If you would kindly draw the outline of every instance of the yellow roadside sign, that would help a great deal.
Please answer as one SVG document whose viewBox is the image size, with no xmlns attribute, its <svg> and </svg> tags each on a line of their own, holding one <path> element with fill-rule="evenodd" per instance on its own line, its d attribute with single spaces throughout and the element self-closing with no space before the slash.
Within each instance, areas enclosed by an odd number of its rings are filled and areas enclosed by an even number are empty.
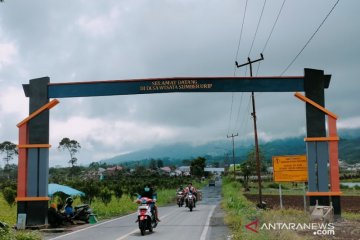
<svg viewBox="0 0 360 240">
<path fill-rule="evenodd" d="M 272 156 L 273 170 L 273 176 L 274 182 L 308 182 L 308 173 L 307 160 L 306 155 L 290 155 L 288 156 Z"/>
</svg>

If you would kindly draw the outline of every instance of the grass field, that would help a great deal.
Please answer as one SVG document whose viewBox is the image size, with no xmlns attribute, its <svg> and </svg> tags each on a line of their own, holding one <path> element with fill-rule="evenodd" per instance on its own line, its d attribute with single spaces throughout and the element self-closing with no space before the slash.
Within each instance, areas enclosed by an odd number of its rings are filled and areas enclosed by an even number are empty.
<svg viewBox="0 0 360 240">
<path fill-rule="evenodd" d="M 241 184 L 225 178 L 223 182 L 223 198 L 222 205 L 226 213 L 225 221 L 229 225 L 233 235 L 234 240 L 242 239 L 267 240 L 267 239 L 272 240 L 278 239 L 282 240 L 289 239 L 293 240 L 304 239 L 319 239 L 304 231 L 297 231 L 285 229 L 277 230 L 268 230 L 262 229 L 255 233 L 245 228 L 246 225 L 257 219 L 260 227 L 262 223 L 274 223 L 278 222 L 285 223 L 309 223 L 309 214 L 301 210 L 287 209 L 279 210 L 281 209 L 261 210 L 257 209 L 254 203 L 250 202 L 243 194 Z M 356 213 L 342 212 L 342 218 L 347 221 L 350 221 L 350 224 L 357 223 L 360 218 L 360 213 Z M 272 192 L 278 194 L 278 189 L 266 189 L 265 187 L 263 192 Z M 297 191 L 303 193 L 303 189 L 288 189 L 292 194 Z M 285 184 L 285 187 L 291 188 L 292 184 Z M 257 189 L 253 192 L 258 194 Z M 263 186 L 267 186 L 266 182 Z"/>
<path fill-rule="evenodd" d="M 9 225 L 11 226 L 15 224 L 16 222 L 16 214 L 17 210 L 16 205 L 12 206 L 9 206 L 5 200 L 1 192 L 0 193 L 0 210 L 1 208 L 0 215 L 0 221 L 5 222 Z"/>
<path fill-rule="evenodd" d="M 224 179 L 223 184 L 223 197 L 222 205 L 226 213 L 225 221 L 230 226 L 233 236 L 233 240 L 244 240 L 248 239 L 259 240 L 278 240 L 293 239 L 291 240 L 305 239 L 302 237 L 297 235 L 296 232 L 288 230 L 276 231 L 271 231 L 261 230 L 256 233 L 245 228 L 246 225 L 256 220 L 258 220 L 260 224 L 267 222 L 276 222 L 280 219 L 283 222 L 303 222 L 307 220 L 307 216 L 303 211 L 293 210 L 258 210 L 254 205 L 254 204 L 247 200 L 239 189 L 241 189 L 240 183 L 231 181 Z"/>
<path fill-rule="evenodd" d="M 282 194 L 285 195 L 304 195 L 304 183 L 298 183 L 297 186 L 293 186 L 292 183 L 283 183 L 281 184 L 282 190 Z M 263 188 L 262 189 L 262 193 L 265 195 L 279 195 L 279 189 L 275 183 L 271 182 L 263 182 L 262 184 Z M 344 196 L 360 196 L 360 190 L 357 188 L 350 188 L 341 186 L 341 190 Z M 246 193 L 250 194 L 258 194 L 258 184 L 257 182 L 253 182 L 249 184 L 250 188 L 249 192 Z"/>
</svg>

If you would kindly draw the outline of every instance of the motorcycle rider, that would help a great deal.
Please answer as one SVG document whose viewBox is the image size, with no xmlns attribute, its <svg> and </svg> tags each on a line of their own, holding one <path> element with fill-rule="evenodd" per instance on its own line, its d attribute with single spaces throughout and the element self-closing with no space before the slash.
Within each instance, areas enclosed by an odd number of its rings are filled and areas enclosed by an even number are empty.
<svg viewBox="0 0 360 240">
<path fill-rule="evenodd" d="M 74 217 L 74 210 L 72 206 L 73 201 L 72 197 L 68 197 L 68 199 L 67 197 L 65 201 L 66 203 L 65 208 L 64 208 L 66 216 L 70 218 Z"/>
<path fill-rule="evenodd" d="M 181 184 L 177 190 L 177 192 L 183 192 L 184 190 L 183 186 Z"/>
<path fill-rule="evenodd" d="M 184 191 L 186 206 L 184 207 L 188 207 L 188 194 L 189 192 L 193 194 L 194 196 L 194 207 L 196 207 L 197 195 L 197 191 L 195 187 L 193 187 L 191 181 L 186 188 L 185 187 Z"/>
<path fill-rule="evenodd" d="M 138 197 L 138 199 L 143 198 L 141 197 L 146 197 L 152 199 L 154 201 L 156 201 L 157 197 L 157 194 L 151 186 L 152 185 L 148 184 L 144 186 L 141 193 Z M 150 205 L 152 209 L 153 209 L 155 214 L 155 218 L 157 222 L 160 222 L 160 218 L 159 220 L 158 215 L 157 205 L 156 207 L 155 202 L 152 202 Z"/>
<path fill-rule="evenodd" d="M 177 190 L 176 189 L 177 200 L 178 204 L 180 204 L 179 206 L 182 206 L 184 201 L 184 189 L 182 185 L 181 184 Z M 179 202 L 180 199 L 180 203 Z"/>
<path fill-rule="evenodd" d="M 55 203 L 51 203 L 50 207 L 48 209 L 48 223 L 49 223 L 51 227 L 57 227 L 63 225 L 65 220 L 66 220 L 66 217 L 57 211 L 57 207 Z"/>
</svg>

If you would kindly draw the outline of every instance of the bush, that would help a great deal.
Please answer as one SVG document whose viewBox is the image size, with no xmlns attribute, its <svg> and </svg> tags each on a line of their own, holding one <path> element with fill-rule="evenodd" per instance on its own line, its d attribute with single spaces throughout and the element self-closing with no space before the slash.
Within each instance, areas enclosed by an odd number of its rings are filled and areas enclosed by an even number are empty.
<svg viewBox="0 0 360 240">
<path fill-rule="evenodd" d="M 112 187 L 112 189 L 116 198 L 119 199 L 122 197 L 123 193 L 123 191 L 120 185 L 121 184 L 114 184 Z"/>
<path fill-rule="evenodd" d="M 112 194 L 112 192 L 106 187 L 105 187 L 101 190 L 100 195 L 100 197 L 102 201 L 105 205 L 106 206 L 111 202 Z"/>
<path fill-rule="evenodd" d="M 3 240 L 40 240 L 42 239 L 41 235 L 37 232 L 36 232 L 30 231 L 32 232 L 26 231 L 15 231 L 11 229 L 6 225 L 0 224 L 0 239 Z"/>
<path fill-rule="evenodd" d="M 94 198 L 99 195 L 100 191 L 100 188 L 99 181 L 91 180 L 83 182 L 82 181 L 83 186 L 79 186 L 81 191 L 85 192 L 85 196 L 82 196 L 82 200 L 87 202 L 90 204 L 91 204 Z M 80 182 L 79 184 L 81 184 Z"/>
<path fill-rule="evenodd" d="M 268 188 L 272 188 L 277 189 L 279 188 L 279 184 L 274 182 L 273 183 L 269 183 L 268 186 Z"/>
<path fill-rule="evenodd" d="M 16 195 L 16 190 L 12 189 L 14 188 L 9 187 L 5 187 L 3 190 L 3 195 L 7 203 L 8 203 L 10 207 L 12 207 L 15 201 Z"/>
</svg>

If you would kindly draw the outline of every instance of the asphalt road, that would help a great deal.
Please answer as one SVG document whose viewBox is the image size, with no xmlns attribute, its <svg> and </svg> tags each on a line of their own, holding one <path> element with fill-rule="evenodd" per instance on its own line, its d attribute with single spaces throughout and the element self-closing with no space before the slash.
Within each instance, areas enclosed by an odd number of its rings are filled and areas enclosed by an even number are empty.
<svg viewBox="0 0 360 240">
<path fill-rule="evenodd" d="M 73 228 L 70 232 L 62 233 L 44 233 L 44 239 L 51 240 L 83 240 L 87 239 L 102 240 L 122 240 L 145 239 L 150 240 L 154 239 L 159 240 L 179 240 L 183 239 L 190 240 L 224 240 L 229 239 L 228 229 L 223 223 L 222 218 L 223 214 L 219 206 L 221 199 L 221 182 L 217 181 L 215 187 L 206 187 L 202 189 L 203 195 L 203 200 L 197 204 L 196 208 L 191 212 L 185 207 L 179 208 L 176 204 L 163 207 L 159 207 L 159 214 L 161 221 L 155 229 L 153 233 L 146 232 L 145 236 L 141 236 L 136 222 L 136 213 L 92 225 L 88 225 L 77 228 Z"/>
</svg>

